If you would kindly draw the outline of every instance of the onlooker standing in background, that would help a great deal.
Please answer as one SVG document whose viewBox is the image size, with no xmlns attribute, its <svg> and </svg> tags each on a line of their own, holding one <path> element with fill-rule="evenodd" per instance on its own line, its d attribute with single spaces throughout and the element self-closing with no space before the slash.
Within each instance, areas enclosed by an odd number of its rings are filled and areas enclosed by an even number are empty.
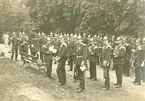
<svg viewBox="0 0 145 101">
<path fill-rule="evenodd" d="M 12 61 L 15 55 L 15 61 L 17 61 L 18 55 L 18 49 L 19 41 L 17 37 L 15 32 L 13 32 L 12 43 L 12 54 L 11 59 Z"/>
</svg>

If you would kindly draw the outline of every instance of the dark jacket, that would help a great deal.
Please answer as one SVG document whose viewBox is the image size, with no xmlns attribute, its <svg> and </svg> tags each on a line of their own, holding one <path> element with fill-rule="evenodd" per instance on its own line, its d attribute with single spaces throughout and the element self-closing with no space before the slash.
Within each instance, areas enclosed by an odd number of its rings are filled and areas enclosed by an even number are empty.
<svg viewBox="0 0 145 101">
<path fill-rule="evenodd" d="M 106 61 L 110 63 L 111 63 L 111 59 L 112 51 L 111 46 L 107 46 L 103 49 L 102 54 L 102 61 Z"/>
<path fill-rule="evenodd" d="M 69 50 L 68 48 L 68 54 L 69 56 L 73 56 L 74 50 L 74 41 L 70 41 L 69 44 L 69 48 L 68 46 Z"/>
<path fill-rule="evenodd" d="M 96 62 L 96 59 L 95 50 L 93 46 L 90 46 L 89 49 L 89 54 L 88 58 L 89 62 Z"/>
<path fill-rule="evenodd" d="M 130 46 L 126 46 L 126 50 L 125 61 L 130 61 L 131 55 L 131 47 Z"/>
<path fill-rule="evenodd" d="M 124 46 L 120 46 L 122 47 L 118 46 L 120 47 L 116 46 L 117 47 L 119 48 L 116 50 L 114 50 L 118 52 L 118 53 L 116 58 L 115 56 L 113 60 L 114 64 L 122 64 L 122 66 L 125 62 L 125 59 L 126 51 Z"/>
<path fill-rule="evenodd" d="M 67 46 L 63 44 L 62 44 L 59 50 L 59 57 L 60 57 L 58 61 L 59 62 L 66 62 L 68 56 L 67 55 Z"/>
<path fill-rule="evenodd" d="M 12 47 L 18 47 L 19 43 L 19 41 L 17 37 L 13 37 L 12 40 Z"/>
<path fill-rule="evenodd" d="M 46 44 L 46 46 L 47 47 L 43 48 L 44 60 L 45 62 L 52 61 L 52 52 L 48 49 L 52 46 L 50 44 Z"/>
<path fill-rule="evenodd" d="M 81 65 L 82 61 L 86 62 L 88 57 L 88 50 L 87 46 L 78 45 L 80 46 L 77 47 L 76 56 L 77 56 L 76 59 L 76 65 Z"/>
</svg>

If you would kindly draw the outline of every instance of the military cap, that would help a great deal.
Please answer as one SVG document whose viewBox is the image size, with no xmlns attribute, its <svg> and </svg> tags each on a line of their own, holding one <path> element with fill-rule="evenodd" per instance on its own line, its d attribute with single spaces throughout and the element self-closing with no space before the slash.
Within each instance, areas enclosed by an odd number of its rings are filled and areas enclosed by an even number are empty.
<svg viewBox="0 0 145 101">
<path fill-rule="evenodd" d="M 73 37 L 73 36 L 72 32 L 70 36 Z"/>
<path fill-rule="evenodd" d="M 81 39 L 81 36 L 80 35 L 76 38 Z"/>
<path fill-rule="evenodd" d="M 24 30 L 22 34 L 25 35 L 25 34 Z"/>
<path fill-rule="evenodd" d="M 92 36 L 89 34 L 88 37 L 89 38 Z"/>
<path fill-rule="evenodd" d="M 43 37 L 45 35 L 43 31 L 42 34 Z"/>
<path fill-rule="evenodd" d="M 117 41 L 120 41 L 121 39 L 121 37 L 117 37 Z"/>
<path fill-rule="evenodd" d="M 108 37 L 106 35 L 103 39 L 104 41 L 108 40 Z"/>
<path fill-rule="evenodd" d="M 50 34 L 51 35 L 53 35 L 52 31 Z"/>
<path fill-rule="evenodd" d="M 94 41 L 92 37 L 90 40 L 92 43 Z"/>
<path fill-rule="evenodd" d="M 13 32 L 13 36 L 14 35 L 17 33 Z"/>
<path fill-rule="evenodd" d="M 67 38 L 69 35 L 70 34 L 67 34 Z"/>
<path fill-rule="evenodd" d="M 55 36 L 57 36 L 57 33 L 55 33 Z"/>
<path fill-rule="evenodd" d="M 59 37 L 59 38 L 63 38 L 62 33 Z"/>
<path fill-rule="evenodd" d="M 77 35 L 75 33 L 74 38 L 77 38 Z"/>
</svg>

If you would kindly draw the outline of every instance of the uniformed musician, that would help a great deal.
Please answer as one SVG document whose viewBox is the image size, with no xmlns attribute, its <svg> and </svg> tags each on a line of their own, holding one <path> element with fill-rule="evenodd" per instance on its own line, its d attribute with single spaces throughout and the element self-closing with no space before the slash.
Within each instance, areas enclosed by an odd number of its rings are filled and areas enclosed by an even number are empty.
<svg viewBox="0 0 145 101">
<path fill-rule="evenodd" d="M 50 38 L 47 38 L 47 43 L 44 45 L 43 45 L 42 49 L 43 47 L 44 53 L 44 58 L 45 64 L 47 68 L 46 77 L 50 79 L 52 78 L 52 61 L 53 63 L 52 55 L 54 47 L 51 43 L 51 42 Z"/>
<path fill-rule="evenodd" d="M 123 45 L 122 40 L 119 36 L 117 39 L 117 45 L 114 50 L 113 54 L 114 56 L 114 61 L 113 59 L 114 65 L 116 72 L 117 83 L 113 85 L 116 85 L 116 88 L 118 88 L 122 87 L 122 78 L 123 70 L 123 66 L 125 62 L 125 55 L 126 51 L 124 46 Z"/>
<path fill-rule="evenodd" d="M 66 75 L 65 64 L 67 60 L 67 53 L 66 55 L 67 51 L 67 45 L 64 38 L 61 38 L 60 42 L 61 40 L 61 45 L 59 51 L 59 55 L 57 56 L 59 56 L 58 60 L 58 64 L 57 68 L 56 72 L 57 70 L 57 74 L 60 86 L 61 85 L 65 85 L 66 83 Z"/>
<path fill-rule="evenodd" d="M 103 89 L 104 89 L 108 90 L 110 87 L 110 78 L 109 71 L 111 63 L 111 60 L 112 50 L 111 46 L 108 41 L 107 37 L 104 37 L 104 45 L 102 53 L 102 61 L 103 63 L 102 62 L 103 66 L 104 77 L 105 81 Z"/>
<path fill-rule="evenodd" d="M 87 41 L 84 41 L 80 40 L 79 45 L 77 48 L 76 61 L 76 65 L 75 63 L 76 67 L 75 65 L 76 71 L 77 74 L 78 72 L 78 80 L 80 81 L 77 93 L 81 93 L 85 88 L 85 67 L 86 69 L 85 64 L 87 60 L 86 54 L 88 54 L 84 52 L 86 52 L 87 49 L 88 51 L 87 43 L 88 45 Z"/>
</svg>

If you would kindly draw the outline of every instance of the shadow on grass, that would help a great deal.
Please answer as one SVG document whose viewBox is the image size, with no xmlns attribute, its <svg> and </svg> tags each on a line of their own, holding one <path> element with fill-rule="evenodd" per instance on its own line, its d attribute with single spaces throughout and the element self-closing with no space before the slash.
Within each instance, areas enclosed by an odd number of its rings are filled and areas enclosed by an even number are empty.
<svg viewBox="0 0 145 101">
<path fill-rule="evenodd" d="M 37 67 L 31 66 L 25 66 L 25 70 L 29 73 L 31 74 L 40 75 L 45 77 L 46 75 L 47 74 L 43 71 L 40 71 L 40 73 L 38 69 L 35 68 Z"/>
</svg>

